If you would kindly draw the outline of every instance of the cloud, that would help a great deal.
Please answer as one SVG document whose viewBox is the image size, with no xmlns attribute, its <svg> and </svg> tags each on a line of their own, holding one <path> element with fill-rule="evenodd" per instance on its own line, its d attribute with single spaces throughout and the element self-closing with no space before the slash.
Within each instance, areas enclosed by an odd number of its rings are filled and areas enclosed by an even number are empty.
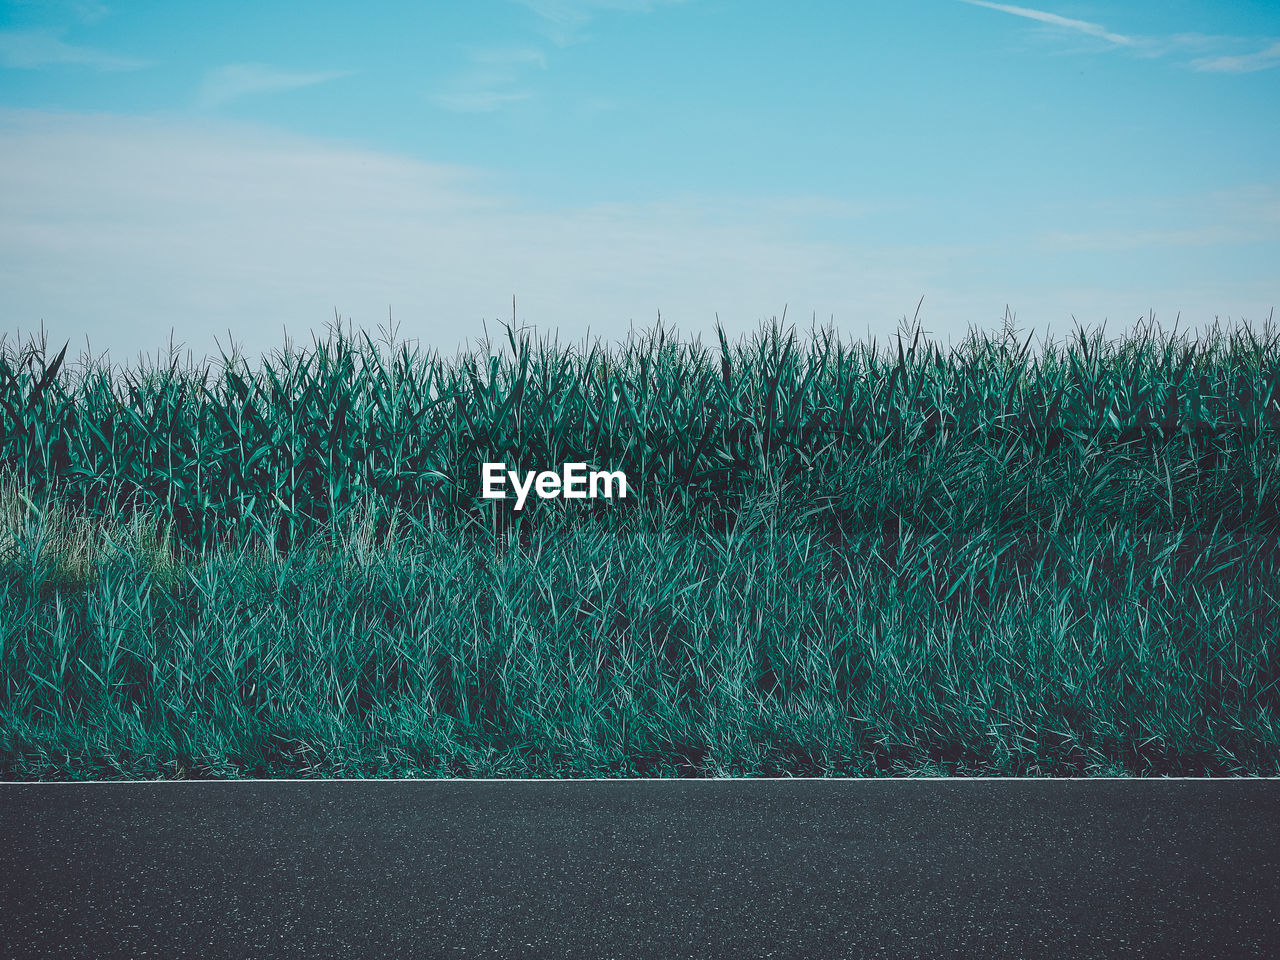
<svg viewBox="0 0 1280 960">
<path fill-rule="evenodd" d="M 683 0 L 516 0 L 516 2 L 528 8 L 543 18 L 563 23 L 572 23 L 585 22 L 601 11 L 648 13 L 660 5 L 683 2 Z"/>
<path fill-rule="evenodd" d="M 1085 21 L 1067 18 L 1051 13 L 1024 7 L 991 2 L 987 0 L 960 0 L 967 4 L 986 8 L 1075 31 L 1099 38 L 1120 46 L 1133 46 L 1136 42 L 1135 38 L 1110 32 L 1100 25 Z"/>
<path fill-rule="evenodd" d="M 809 215 L 853 212 L 815 197 L 626 203 L 535 208 L 492 190 L 481 173 L 210 119 L 201 122 L 0 110 L 0 260 L 0 289 L 5 290 L 5 325 L 32 329 L 43 319 L 54 337 L 110 347 L 118 361 L 167 343 L 171 325 L 199 356 L 214 349 L 213 338 L 231 332 L 250 354 L 279 347 L 282 324 L 303 342 L 339 313 L 371 331 L 387 320 L 388 303 L 405 333 L 448 352 L 480 330 L 480 320 L 507 317 L 516 293 L 520 319 L 573 343 L 588 330 L 611 339 L 652 324 L 658 313 L 685 332 L 710 329 L 717 311 L 730 331 L 751 329 L 789 304 L 788 317 L 806 326 L 812 311 L 856 328 L 883 323 L 890 331 L 924 293 L 941 296 L 937 276 L 956 267 L 954 247 L 886 245 L 868 229 L 864 242 L 818 241 L 805 233 Z"/>
<path fill-rule="evenodd" d="M 547 69 L 547 56 L 541 49 L 531 46 L 472 48 L 468 54 L 468 66 L 457 74 L 431 98 L 439 107 L 456 112 L 474 113 L 495 111 L 509 104 L 533 98 L 536 93 L 527 85 L 525 72 L 530 68 Z M 561 47 L 584 40 L 583 28 L 600 12 L 648 12 L 663 4 L 684 2 L 684 0 L 513 0 L 535 13 L 541 21 L 544 34 L 556 45 Z M 612 102 L 590 97 L 578 102 L 579 114 L 588 115 L 616 107 Z"/>
<path fill-rule="evenodd" d="M 0 31 L 0 66 L 12 69 L 35 69 L 48 66 L 67 65 L 83 66 L 102 71 L 125 71 L 141 69 L 150 65 L 146 62 L 64 42 L 55 31 L 42 29 Z"/>
<path fill-rule="evenodd" d="M 1260 184 L 1213 192 L 1205 199 L 1205 203 L 1218 217 L 1231 222 L 1265 226 L 1273 229 L 1280 226 L 1280 184 Z"/>
<path fill-rule="evenodd" d="M 74 16 L 81 22 L 87 24 L 92 24 L 106 17 L 110 9 L 104 4 L 95 0 L 82 0 L 78 2 L 74 0 L 69 5 Z"/>
<path fill-rule="evenodd" d="M 610 341 L 652 325 L 658 313 L 683 334 L 709 336 L 717 312 L 732 337 L 783 311 L 802 333 L 814 312 L 820 324 L 834 317 L 842 336 L 890 335 L 925 295 L 921 318 L 931 336 L 961 338 L 970 324 L 998 329 L 1006 302 L 1026 329 L 1069 329 L 1072 314 L 1089 324 L 1132 317 L 1183 315 L 1183 329 L 1219 314 L 1263 319 L 1275 301 L 1276 224 L 1280 224 L 1280 186 L 1267 184 L 1203 195 L 1165 197 L 1157 204 L 1128 197 L 1105 209 L 1076 209 L 1074 221 L 1033 216 L 1027 222 L 1064 230 L 1056 250 L 994 217 L 995 227 L 974 226 L 956 243 L 888 238 L 908 205 L 888 197 L 686 195 L 645 202 L 536 206 L 497 191 L 488 173 L 231 123 L 213 114 L 191 120 L 0 110 L 0 290 L 4 290 L 4 330 L 34 330 L 43 321 L 52 341 L 110 349 L 117 363 L 168 344 L 170 330 L 199 357 L 217 353 L 214 337 L 242 343 L 247 358 L 281 347 L 283 326 L 303 345 L 339 313 L 373 335 L 391 312 L 403 335 L 448 354 L 481 332 L 481 320 L 507 319 L 516 293 L 519 320 L 573 345 L 588 331 Z M 896 236 L 926 237 L 955 226 L 940 212 Z M 1252 239 L 1253 245 L 1214 250 L 1203 243 Z"/>
<path fill-rule="evenodd" d="M 1190 32 L 1157 36 L 1153 35 L 1133 37 L 1134 44 L 1128 49 L 1138 57 L 1146 59 L 1154 59 L 1172 55 L 1183 56 L 1194 54 L 1206 54 L 1233 44 L 1242 42 L 1240 38 L 1220 35 L 1209 35 Z"/>
<path fill-rule="evenodd" d="M 1067 18 L 1040 10 L 982 0 L 959 0 L 969 5 L 987 8 L 1086 34 L 1126 48 L 1137 56 L 1152 59 L 1174 54 L 1206 53 L 1214 48 L 1247 42 L 1238 37 L 1206 35 L 1195 33 L 1181 33 L 1164 36 L 1132 36 L 1114 33 L 1095 23 Z M 1245 55 L 1203 56 L 1190 62 L 1192 68 L 1201 72 L 1245 73 L 1269 69 L 1280 64 L 1280 41 L 1263 50 Z"/>
<path fill-rule="evenodd" d="M 1123 229 L 1074 233 L 1054 232 L 1043 235 L 1040 242 L 1048 249 L 1062 251 L 1111 251 L 1174 246 L 1204 247 L 1227 243 L 1241 243 L 1259 240 L 1259 236 L 1228 225 L 1214 225 L 1198 228 L 1170 230 L 1127 230 Z"/>
<path fill-rule="evenodd" d="M 469 53 L 472 63 L 496 67 L 505 67 L 536 66 L 540 68 L 546 68 L 546 57 L 542 50 L 532 47 L 473 48 Z"/>
<path fill-rule="evenodd" d="M 584 39 L 581 30 L 597 15 L 604 12 L 648 13 L 660 6 L 684 2 L 684 0 L 513 0 L 541 18 L 548 36 L 559 46 L 566 46 Z"/>
<path fill-rule="evenodd" d="M 1177 247 L 1189 248 L 1230 245 L 1275 243 L 1280 222 L 1280 184 L 1263 183 L 1207 192 L 1101 202 L 1091 205 L 1090 218 L 1111 220 L 1111 224 L 1078 231 L 1054 231 L 1041 234 L 1037 241 L 1044 249 L 1060 251 L 1114 251 Z M 1157 224 L 1139 228 L 1130 224 Z"/>
<path fill-rule="evenodd" d="M 57 14 L 66 11 L 77 21 L 84 24 L 92 24 L 106 17 L 110 11 L 106 5 L 96 0 L 11 0 L 15 5 L 27 7 L 34 7 Z"/>
<path fill-rule="evenodd" d="M 528 99 L 533 95 L 527 91 L 470 90 L 435 94 L 432 98 L 437 105 L 454 112 L 469 113 L 493 112 L 510 103 Z"/>
<path fill-rule="evenodd" d="M 523 69 L 529 67 L 546 68 L 545 54 L 539 49 L 531 47 L 500 47 L 496 48 L 472 48 L 468 54 L 469 66 L 454 76 L 447 86 L 431 97 L 437 105 L 455 112 L 475 113 L 495 111 L 507 104 L 531 98 L 534 94 L 520 85 Z"/>
<path fill-rule="evenodd" d="M 226 65 L 208 72 L 202 85 L 199 96 L 200 105 L 207 108 L 219 106 L 235 99 L 249 95 L 298 89 L 350 75 L 351 71 L 292 72 L 261 64 L 246 63 Z"/>
<path fill-rule="evenodd" d="M 1280 65 L 1280 42 L 1276 42 L 1264 50 L 1240 56 L 1224 56 L 1199 59 L 1193 62 L 1193 66 L 1196 71 L 1237 73 L 1254 72 L 1271 68 Z"/>
</svg>

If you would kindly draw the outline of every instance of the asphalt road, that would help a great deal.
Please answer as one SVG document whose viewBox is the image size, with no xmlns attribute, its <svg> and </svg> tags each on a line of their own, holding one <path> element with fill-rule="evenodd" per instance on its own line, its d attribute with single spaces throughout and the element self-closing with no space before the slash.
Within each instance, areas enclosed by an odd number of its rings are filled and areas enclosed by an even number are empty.
<svg viewBox="0 0 1280 960">
<path fill-rule="evenodd" d="M 19 958 L 530 957 L 534 958 L 901 957 L 1280 957 L 1280 781 L 847 781 L 219 782 L 0 785 L 0 956 Z"/>
</svg>

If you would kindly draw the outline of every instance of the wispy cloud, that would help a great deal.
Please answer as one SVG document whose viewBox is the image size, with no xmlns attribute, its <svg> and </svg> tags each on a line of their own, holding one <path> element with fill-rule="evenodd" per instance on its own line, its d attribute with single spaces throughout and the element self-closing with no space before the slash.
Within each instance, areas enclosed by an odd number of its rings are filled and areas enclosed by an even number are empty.
<svg viewBox="0 0 1280 960">
<path fill-rule="evenodd" d="M 109 8 L 98 0 L 11 0 L 16 6 L 33 7 L 54 14 L 68 13 L 77 21 L 84 24 L 92 24 L 108 16 Z"/>
<path fill-rule="evenodd" d="M 1252 42 L 1247 38 L 1208 35 L 1188 32 L 1159 36 L 1138 36 L 1115 33 L 1096 23 L 1068 18 L 1041 10 L 983 0 L 958 0 L 965 4 L 990 9 L 1088 35 L 1127 49 L 1135 55 L 1150 59 L 1173 55 L 1187 56 L 1201 53 L 1199 58 L 1190 61 L 1191 68 L 1200 72 L 1245 73 L 1269 69 L 1280 65 L 1280 42 L 1274 42 L 1263 50 L 1241 55 L 1209 55 L 1212 51 Z"/>
<path fill-rule="evenodd" d="M 685 0 L 513 0 L 534 13 L 543 20 L 548 35 L 557 45 L 564 46 L 583 40 L 581 31 L 594 17 L 603 12 L 648 13 L 660 6 L 681 3 Z"/>
<path fill-rule="evenodd" d="M 442 108 L 457 112 L 493 112 L 508 104 L 533 98 L 536 94 L 528 85 L 526 71 L 530 68 L 546 69 L 547 55 L 536 46 L 473 48 L 468 53 L 468 65 L 432 96 L 433 101 Z M 584 28 L 601 12 L 645 13 L 665 4 L 681 3 L 685 0 L 512 0 L 537 15 L 544 36 L 557 46 L 562 47 L 585 40 Z M 615 103 L 597 98 L 589 98 L 579 104 L 580 111 L 586 113 L 615 108 Z"/>
<path fill-rule="evenodd" d="M 119 360 L 164 343 L 174 318 L 199 355 L 228 329 L 252 351 L 277 347 L 281 322 L 296 334 L 332 320 L 335 308 L 370 330 L 386 320 L 389 303 L 408 334 L 450 351 L 462 338 L 480 334 L 480 319 L 509 316 L 512 293 L 518 294 L 521 319 L 573 341 L 587 330 L 610 338 L 653 323 L 660 308 L 665 322 L 687 331 L 710 328 L 717 311 L 728 326 L 747 329 L 788 305 L 790 318 L 836 315 L 857 332 L 872 322 L 893 328 L 924 292 L 941 297 L 937 274 L 954 268 L 955 249 L 925 246 L 895 247 L 874 236 L 856 245 L 807 237 L 787 199 L 733 203 L 714 200 L 532 208 L 493 191 L 486 174 L 205 119 L 194 121 L 0 111 L 0 215 L 0 289 L 5 290 L 6 323 L 30 327 L 44 319 L 57 334 L 79 342 L 89 332 L 97 349 L 110 344 Z M 817 197 L 798 197 L 801 213 L 828 206 Z"/>
<path fill-rule="evenodd" d="M 531 98 L 534 94 L 521 84 L 524 69 L 529 67 L 546 68 L 546 58 L 542 51 L 533 47 L 495 47 L 491 48 L 472 48 L 468 54 L 468 67 L 455 75 L 445 88 L 437 92 L 432 99 L 440 106 L 451 111 L 471 113 L 495 111 L 507 104 Z"/>
<path fill-rule="evenodd" d="M 536 66 L 540 68 L 546 68 L 546 56 L 540 49 L 533 47 L 499 47 L 497 48 L 475 48 L 470 51 L 470 58 L 473 63 L 497 68 L 509 67 Z"/>
<path fill-rule="evenodd" d="M 32 69 L 63 65 L 77 65 L 103 71 L 124 71 L 141 69 L 150 65 L 146 62 L 105 52 L 97 49 L 69 44 L 62 40 L 56 31 L 44 29 L 0 31 L 0 66 L 12 69 Z"/>
<path fill-rule="evenodd" d="M 1064 230 L 1045 232 L 1038 237 L 1039 244 L 1046 249 L 1058 251 L 1117 251 L 1164 247 L 1206 247 L 1220 245 L 1274 243 L 1280 223 L 1280 184 L 1261 183 L 1203 193 L 1181 194 L 1153 198 L 1110 201 L 1096 205 L 1092 217 L 1112 220 L 1111 224 L 1078 231 Z"/>
<path fill-rule="evenodd" d="M 1268 37 L 1205 34 L 1193 32 L 1183 32 L 1174 34 L 1133 37 L 1134 45 L 1127 49 L 1137 56 L 1146 59 L 1155 59 L 1165 57 L 1177 58 L 1194 71 L 1236 73 L 1256 72 L 1280 65 L 1280 42 L 1274 42 Z M 1228 51 L 1255 48 L 1271 43 L 1265 50 L 1239 55 Z"/>
<path fill-rule="evenodd" d="M 588 20 L 600 11 L 628 12 L 648 12 L 661 5 L 684 2 L 684 0 L 515 0 L 520 4 L 527 7 L 542 17 L 563 22 L 579 22 Z"/>
<path fill-rule="evenodd" d="M 532 92 L 524 91 L 506 92 L 494 90 L 472 90 L 468 91 L 442 92 L 437 94 L 432 98 L 437 105 L 454 112 L 467 113 L 493 112 L 510 103 L 528 99 L 532 96 Z"/>
<path fill-rule="evenodd" d="M 69 5 L 73 13 L 80 22 L 88 24 L 94 23 L 106 17 L 110 9 L 103 3 L 92 0 L 72 0 Z"/>
<path fill-rule="evenodd" d="M 1199 59 L 1193 62 L 1193 66 L 1197 71 L 1212 72 L 1243 73 L 1260 71 L 1280 65 L 1280 42 L 1276 42 L 1264 50 L 1240 56 L 1224 56 Z"/>
<path fill-rule="evenodd" d="M 1171 230 L 1127 230 L 1123 229 L 1085 232 L 1053 232 L 1042 235 L 1040 242 L 1046 249 L 1062 251 L 1108 251 L 1131 250 L 1152 247 L 1202 247 L 1223 244 L 1249 242 L 1257 239 L 1257 235 L 1228 225 L 1212 225 L 1198 228 Z"/>
<path fill-rule="evenodd" d="M 1044 11 L 1019 6 L 990 2 L 986 0 L 959 0 L 967 4 L 994 10 L 1093 36 L 1121 46 L 1133 46 L 1136 42 L 1135 38 L 1109 31 L 1105 27 L 1091 22 L 1068 18 Z"/>
<path fill-rule="evenodd" d="M 289 71 L 262 64 L 244 63 L 227 65 L 208 72 L 200 90 L 199 101 L 206 108 L 218 106 L 247 95 L 291 90 L 307 87 L 349 75 L 353 71 L 333 71 L 303 72 Z"/>
<path fill-rule="evenodd" d="M 1135 55 L 1144 59 L 1154 59 L 1170 56 L 1184 57 L 1195 55 L 1207 55 L 1244 42 L 1241 38 L 1221 35 L 1212 35 L 1189 32 L 1164 35 L 1150 35 L 1134 37 L 1134 45 L 1128 48 Z"/>
</svg>

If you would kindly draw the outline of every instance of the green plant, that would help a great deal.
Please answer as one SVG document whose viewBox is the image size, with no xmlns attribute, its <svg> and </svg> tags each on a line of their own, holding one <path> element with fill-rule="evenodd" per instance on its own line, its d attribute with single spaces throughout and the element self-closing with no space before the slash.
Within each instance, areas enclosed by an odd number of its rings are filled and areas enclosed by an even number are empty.
<svg viewBox="0 0 1280 960">
<path fill-rule="evenodd" d="M 38 344 L 0 352 L 0 547 L 0 764 L 14 776 L 854 774 L 919 770 L 1035 774 L 1278 773 L 1280 690 L 1280 352 L 1273 332 L 1215 332 L 1194 344 L 1147 329 L 1114 344 L 1084 333 L 1033 352 L 1008 323 L 998 340 L 975 332 L 949 353 L 909 330 L 885 351 L 816 329 L 806 342 L 776 325 L 711 350 L 652 331 L 612 349 L 568 350 L 514 335 L 452 361 L 336 334 L 308 354 L 268 356 L 257 370 L 225 356 L 223 368 L 114 371 L 85 361 L 76 375 Z M 479 498 L 479 464 L 489 459 L 530 470 L 576 461 L 626 471 L 636 494 L 624 501 L 532 501 L 518 518 Z"/>
</svg>

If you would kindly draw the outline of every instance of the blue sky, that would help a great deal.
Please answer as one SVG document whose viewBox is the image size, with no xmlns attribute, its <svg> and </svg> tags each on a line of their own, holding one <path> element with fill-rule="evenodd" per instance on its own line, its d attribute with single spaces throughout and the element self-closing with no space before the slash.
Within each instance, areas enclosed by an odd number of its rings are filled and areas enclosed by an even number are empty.
<svg viewBox="0 0 1280 960">
<path fill-rule="evenodd" d="M 957 342 L 971 326 L 998 330 L 1007 304 L 1023 330 L 1066 335 L 1076 322 L 1117 335 L 1151 313 L 1167 328 L 1246 322 L 1260 331 L 1280 293 L 1280 3 L 1047 1 L 1035 7 L 971 0 L 911 0 L 894 4 L 728 0 L 474 0 L 468 3 L 101 3 L 88 0 L 0 2 L 0 331 L 36 331 L 124 362 L 179 340 L 200 356 L 232 341 L 251 354 L 309 338 L 337 316 L 374 334 L 390 315 L 402 335 L 448 353 L 509 317 L 514 294 L 520 322 L 576 343 L 588 332 L 613 340 L 662 320 L 682 333 L 747 332 L 782 311 L 803 330 L 814 316 L 852 338 L 890 334 L 917 309 L 926 332 Z"/>
</svg>

